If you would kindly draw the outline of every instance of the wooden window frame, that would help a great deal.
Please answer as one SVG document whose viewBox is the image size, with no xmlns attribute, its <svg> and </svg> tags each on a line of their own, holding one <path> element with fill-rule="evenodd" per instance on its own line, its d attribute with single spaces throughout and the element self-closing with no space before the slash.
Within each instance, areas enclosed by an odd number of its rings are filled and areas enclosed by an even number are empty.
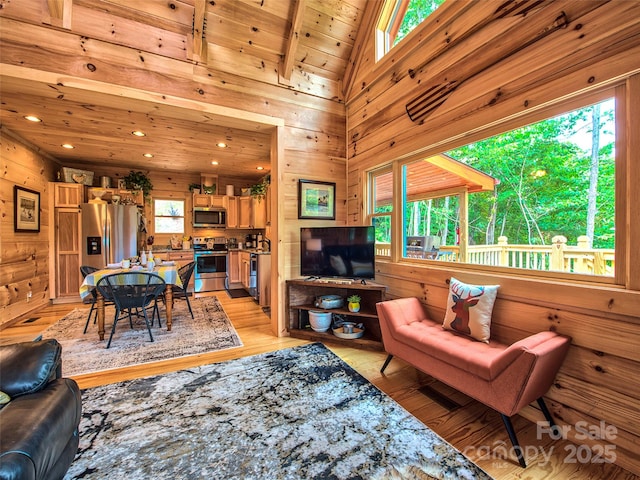
<svg viewBox="0 0 640 480">
<path fill-rule="evenodd" d="M 403 243 L 404 238 L 403 213 L 403 187 L 402 166 L 430 155 L 434 155 L 547 119 L 612 98 L 615 98 L 615 124 L 616 128 L 615 151 L 615 200 L 616 204 L 615 223 L 615 270 L 613 276 L 601 276 L 551 271 L 537 271 L 520 268 L 481 265 L 469 263 L 440 262 L 444 265 L 456 264 L 470 270 L 488 273 L 496 273 L 551 280 L 563 280 L 624 286 L 631 288 L 640 289 L 640 275 L 630 271 L 629 264 L 640 259 L 640 253 L 635 253 L 628 248 L 630 234 L 633 234 L 634 226 L 627 224 L 626 220 L 640 209 L 627 199 L 629 195 L 629 180 L 633 175 L 640 176 L 640 169 L 631 167 L 628 159 L 629 125 L 630 111 L 635 106 L 633 92 L 640 93 L 640 74 L 620 84 L 607 86 L 597 90 L 558 101 L 517 117 L 512 117 L 476 130 L 465 136 L 458 136 L 456 140 L 439 145 L 437 149 L 431 149 L 401 160 L 397 159 L 369 171 L 366 173 L 379 172 L 385 169 L 392 169 L 394 174 L 393 183 L 393 208 L 391 214 L 392 229 L 391 238 L 391 254 L 390 261 L 394 263 L 428 263 L 433 261 L 403 257 Z M 373 201 L 371 197 L 373 176 L 369 174 L 367 185 L 367 210 L 366 215 L 370 222 L 373 217 Z M 640 225 L 635 236 L 640 239 Z"/>
</svg>

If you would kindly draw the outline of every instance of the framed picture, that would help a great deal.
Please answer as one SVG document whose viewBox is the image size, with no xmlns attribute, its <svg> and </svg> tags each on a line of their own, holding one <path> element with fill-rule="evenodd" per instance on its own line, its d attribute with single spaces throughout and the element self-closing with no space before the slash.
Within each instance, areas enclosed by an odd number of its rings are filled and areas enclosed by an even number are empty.
<svg viewBox="0 0 640 480">
<path fill-rule="evenodd" d="M 298 219 L 335 219 L 335 183 L 306 180 L 300 179 L 298 185 L 298 203 L 299 207 L 298 214 Z"/>
<path fill-rule="evenodd" d="M 14 232 L 40 232 L 40 193 L 32 190 L 17 186 L 14 186 Z"/>
</svg>

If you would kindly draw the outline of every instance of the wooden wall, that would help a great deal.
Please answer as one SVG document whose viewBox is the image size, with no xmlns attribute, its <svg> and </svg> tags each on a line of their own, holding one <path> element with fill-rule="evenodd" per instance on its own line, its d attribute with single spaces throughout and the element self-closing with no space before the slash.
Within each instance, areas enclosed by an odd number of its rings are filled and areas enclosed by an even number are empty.
<svg viewBox="0 0 640 480">
<path fill-rule="evenodd" d="M 273 256 L 278 265 L 286 265 L 279 273 L 281 287 L 271 301 L 281 309 L 272 311 L 273 332 L 284 334 L 284 280 L 298 275 L 298 255 L 297 182 L 300 178 L 336 182 L 338 207 L 336 222 L 313 222 L 314 225 L 346 223 L 346 115 L 339 81 L 335 78 L 324 83 L 317 74 L 308 74 L 297 67 L 291 81 L 282 83 L 275 71 L 274 56 L 255 49 L 245 48 L 242 54 L 234 53 L 230 46 L 207 44 L 208 56 L 195 57 L 191 25 L 194 18 L 194 2 L 171 2 L 176 8 L 136 2 L 86 0 L 68 3 L 73 13 L 50 11 L 51 2 L 40 0 L 26 0 L 22 2 L 7 4 L 2 10 L 1 63 L 23 67 L 33 81 L 38 78 L 38 72 L 54 73 L 58 82 L 67 85 L 85 85 L 87 80 L 94 81 L 93 88 L 114 96 L 115 105 L 125 105 L 131 90 L 149 90 L 146 99 L 171 97 L 175 103 L 184 98 L 191 105 L 219 105 L 248 115 L 259 114 L 278 120 L 282 127 L 273 127 L 274 137 L 279 139 L 272 146 L 272 181 L 278 182 L 272 202 L 280 228 L 272 231 Z M 207 16 L 213 19 L 221 10 L 255 8 L 255 2 L 206 2 Z M 339 23 L 349 25 L 359 19 L 360 0 L 333 2 L 344 5 Z M 284 16 L 295 2 L 265 2 L 260 7 L 267 19 Z M 324 11 L 323 1 L 306 2 L 307 7 Z M 336 19 L 323 14 L 319 22 L 332 24 Z M 308 34 L 305 41 L 319 41 L 320 35 Z M 344 50 L 346 44 L 330 46 L 334 50 Z M 82 19 L 90 19 L 94 29 L 88 28 Z M 149 39 L 163 36 L 159 46 Z M 238 38 L 242 39 L 246 32 L 237 30 Z M 259 73 L 253 66 L 262 62 Z M 119 25 L 115 31 L 104 26 Z M 156 32 L 141 36 L 141 31 Z M 230 42 L 238 43 L 239 39 L 229 38 Z M 103 174 L 96 165 L 96 175 Z M 259 16 L 250 20 L 265 21 Z M 316 28 L 311 24 L 304 28 Z"/>
<path fill-rule="evenodd" d="M 54 180 L 56 165 L 51 159 L 39 153 L 3 128 L 0 132 L 0 155 L 2 166 L 2 175 L 0 179 L 0 263 L 0 328 L 9 321 L 39 308 L 48 303 L 49 297 L 49 282 L 48 278 L 49 264 L 49 201 L 48 182 Z M 40 193 L 40 232 L 36 233 L 14 232 L 14 188 L 17 185 Z M 32 299 L 27 299 L 27 292 L 32 292 Z"/>
<path fill-rule="evenodd" d="M 640 389 L 634 379 L 640 369 L 640 300 L 637 246 L 640 242 L 637 190 L 628 180 L 640 178 L 640 157 L 636 147 L 640 141 L 640 133 L 634 120 L 638 117 L 640 54 L 640 2 L 590 2 L 556 1 L 536 5 L 525 15 L 501 13 L 505 1 L 465 2 L 446 2 L 435 14 L 436 22 L 426 22 L 380 62 L 375 63 L 373 39 L 374 15 L 367 20 L 368 32 L 354 57 L 356 75 L 347 99 L 348 149 L 348 218 L 351 223 L 363 222 L 365 170 L 419 153 L 434 154 L 499 132 L 498 123 L 511 127 L 526 121 L 527 114 L 562 98 L 567 99 L 618 84 L 626 87 L 627 98 L 621 98 L 627 118 L 626 129 L 618 130 L 618 207 L 617 244 L 630 260 L 617 259 L 623 267 L 616 286 L 526 277 L 515 273 L 446 264 L 412 265 L 408 263 L 378 262 L 376 280 L 389 286 L 390 297 L 417 296 L 423 301 L 434 319 L 443 318 L 448 288 L 446 281 L 453 275 L 467 282 L 500 285 L 492 327 L 492 336 L 508 343 L 542 330 L 554 330 L 573 337 L 571 350 L 547 397 L 554 417 L 572 428 L 569 435 L 576 443 L 614 445 L 617 464 L 640 474 L 640 461 L 637 455 L 640 438 Z M 407 116 L 406 103 L 435 87 L 452 93 L 417 123 Z M 582 421 L 597 427 L 601 421 L 618 429 L 616 435 L 600 440 L 576 439 L 576 423 Z M 543 418 L 538 410 L 528 406 L 521 414 L 534 421 Z"/>
</svg>

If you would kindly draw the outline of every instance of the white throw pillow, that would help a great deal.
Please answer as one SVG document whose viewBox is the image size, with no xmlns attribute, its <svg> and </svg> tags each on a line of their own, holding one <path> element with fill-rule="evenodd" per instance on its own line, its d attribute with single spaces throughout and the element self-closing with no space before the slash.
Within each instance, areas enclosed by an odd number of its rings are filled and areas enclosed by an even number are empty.
<svg viewBox="0 0 640 480">
<path fill-rule="evenodd" d="M 466 284 L 452 277 L 450 281 L 449 292 L 443 327 L 469 336 L 477 340 L 488 343 L 490 336 L 490 330 L 492 311 L 499 285 L 486 286 Z"/>
</svg>

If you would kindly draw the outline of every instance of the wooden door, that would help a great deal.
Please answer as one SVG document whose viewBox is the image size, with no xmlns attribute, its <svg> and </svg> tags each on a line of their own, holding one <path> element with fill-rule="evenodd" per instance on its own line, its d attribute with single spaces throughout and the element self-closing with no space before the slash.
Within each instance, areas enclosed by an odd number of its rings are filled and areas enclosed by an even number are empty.
<svg viewBox="0 0 640 480">
<path fill-rule="evenodd" d="M 229 284 L 237 283 L 241 282 L 241 277 L 240 270 L 241 272 L 240 263 L 240 252 L 236 250 L 229 251 L 228 270 Z"/>
<path fill-rule="evenodd" d="M 84 198 L 85 194 L 85 187 L 83 184 L 67 183 L 53 183 L 54 187 L 54 207 L 80 207 L 78 206 L 86 200 Z"/>
<path fill-rule="evenodd" d="M 81 214 L 79 208 L 57 208 L 55 218 L 56 243 L 55 247 L 56 251 L 56 297 L 75 297 L 79 296 L 79 289 L 82 282 L 82 276 L 80 272 L 80 266 L 82 254 L 81 247 Z"/>
<path fill-rule="evenodd" d="M 241 283 L 247 290 L 250 286 L 250 254 L 247 252 L 240 252 L 240 271 Z"/>
<path fill-rule="evenodd" d="M 252 228 L 251 215 L 252 217 L 251 208 L 252 198 L 249 196 L 239 197 L 238 212 L 238 228 Z"/>
<path fill-rule="evenodd" d="M 266 197 L 261 197 L 259 198 L 252 198 L 251 207 L 251 228 L 266 228 Z"/>
<path fill-rule="evenodd" d="M 271 186 L 269 186 L 266 193 L 264 201 L 265 201 L 265 226 L 267 226 L 271 225 L 271 214 L 272 216 L 271 207 L 271 197 L 272 195 L 271 190 Z"/>
<path fill-rule="evenodd" d="M 210 201 L 211 195 L 201 194 L 193 194 L 193 207 L 210 207 Z"/>
<path fill-rule="evenodd" d="M 224 207 L 226 208 L 227 216 L 227 228 L 238 228 L 238 197 L 232 196 L 224 196 Z"/>
</svg>

